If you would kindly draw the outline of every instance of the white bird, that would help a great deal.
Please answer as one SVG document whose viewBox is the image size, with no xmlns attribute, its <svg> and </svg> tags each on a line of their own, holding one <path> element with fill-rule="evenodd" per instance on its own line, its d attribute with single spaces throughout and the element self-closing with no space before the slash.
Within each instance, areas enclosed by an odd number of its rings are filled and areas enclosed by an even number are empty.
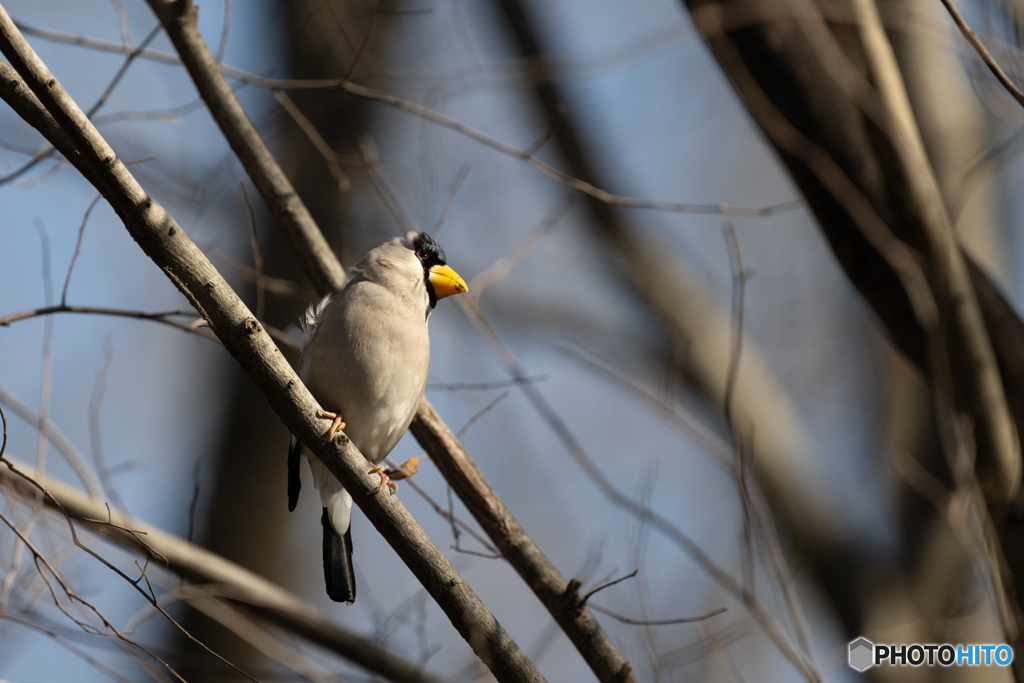
<svg viewBox="0 0 1024 683">
<path fill-rule="evenodd" d="M 468 290 L 465 281 L 446 264 L 445 253 L 427 233 L 409 232 L 405 238 L 396 238 L 370 251 L 350 272 L 350 280 L 342 291 L 309 308 L 302 322 L 303 339 L 298 375 L 324 409 L 320 416 L 334 419 L 326 439 L 342 429 L 382 478 L 380 489 L 396 488 L 379 465 L 399 441 L 410 424 L 424 392 L 429 368 L 429 341 L 427 321 L 438 300 Z M 316 457 L 307 458 L 323 507 L 322 517 L 324 569 L 327 592 L 333 601 L 353 604 L 355 597 L 350 521 L 352 497 Z M 294 510 L 300 488 L 299 467 L 301 447 L 293 435 L 288 457 L 288 484 L 289 510 Z"/>
</svg>

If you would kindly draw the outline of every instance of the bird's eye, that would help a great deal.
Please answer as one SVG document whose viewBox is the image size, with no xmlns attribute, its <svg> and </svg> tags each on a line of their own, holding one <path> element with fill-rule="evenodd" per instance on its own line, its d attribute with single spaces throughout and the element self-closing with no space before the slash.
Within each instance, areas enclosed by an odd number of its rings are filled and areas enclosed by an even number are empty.
<svg viewBox="0 0 1024 683">
<path fill-rule="evenodd" d="M 426 260 L 427 256 L 425 252 L 421 250 L 416 252 L 416 256 L 420 259 L 422 260 Z"/>
</svg>

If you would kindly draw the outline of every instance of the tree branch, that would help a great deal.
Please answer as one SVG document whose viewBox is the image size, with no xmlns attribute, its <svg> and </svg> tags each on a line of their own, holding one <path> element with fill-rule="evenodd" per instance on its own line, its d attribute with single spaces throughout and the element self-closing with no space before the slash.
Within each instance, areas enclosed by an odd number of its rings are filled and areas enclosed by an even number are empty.
<svg viewBox="0 0 1024 683">
<path fill-rule="evenodd" d="M 135 240 L 207 321 L 214 332 L 256 384 L 289 429 L 329 468 L 450 619 L 454 626 L 500 681 L 541 681 L 545 680 L 395 496 L 374 495 L 380 478 L 366 473 L 365 459 L 342 433 L 326 444 L 322 443 L 323 426 L 316 416 L 317 404 L 266 332 L 208 260 L 164 208 L 150 198 L 19 33 L 5 10 L 0 6 L 0 49 L 67 137 L 51 141 L 105 196 Z M 23 95 L 7 100 L 18 113 L 32 108 L 23 84 L 16 83 L 0 88 L 0 92 Z M 40 112 L 29 112 L 28 122 L 47 118 Z M 333 266 L 319 272 L 342 272 L 335 260 Z"/>
<path fill-rule="evenodd" d="M 297 193 L 269 150 L 224 77 L 220 65 L 210 51 L 197 27 L 197 8 L 189 1 L 148 0 L 150 6 L 159 19 L 199 92 L 225 137 L 278 223 L 287 227 L 285 232 L 315 287 L 322 292 L 341 290 L 346 280 L 344 270 L 331 251 L 324 237 Z"/>
<path fill-rule="evenodd" d="M 88 523 L 90 529 L 128 549 L 158 562 L 194 583 L 214 587 L 218 595 L 356 663 L 370 671 L 397 682 L 439 683 L 440 679 L 424 671 L 418 666 L 340 627 L 313 607 L 277 585 L 242 567 L 185 540 L 129 517 L 119 510 L 109 508 L 97 498 L 89 497 L 63 482 L 35 476 L 36 482 L 46 489 L 68 514 L 75 518 L 90 520 L 106 520 L 110 522 Z M 6 467 L 0 467 L 0 481 L 26 499 L 34 499 L 39 490 L 29 482 Z M 22 472 L 30 471 L 30 467 L 6 456 Z M 53 508 L 53 501 L 43 496 L 43 502 Z"/>
<path fill-rule="evenodd" d="M 424 397 L 410 429 L 492 540 L 560 625 L 600 680 L 606 683 L 636 681 L 632 668 L 617 650 L 588 609 L 579 609 L 566 599 L 569 583 L 521 528 L 454 435 Z M 165 25 L 181 55 L 182 60 L 225 134 L 236 138 L 232 146 L 253 143 L 251 138 L 238 139 L 236 133 L 229 133 L 230 122 L 223 112 L 242 110 L 195 26 L 194 10 L 176 11 L 160 0 L 149 0 Z M 292 238 L 295 249 L 321 249 L 315 258 L 300 258 L 311 280 L 322 294 L 328 292 L 319 284 L 328 280 L 327 273 L 316 271 L 322 264 L 337 259 L 326 245 Z M 302 229 L 294 223 L 278 221 L 286 232 Z M 263 166 L 246 165 L 249 174 L 265 172 Z M 255 150 L 239 151 L 240 159 L 255 156 Z M 251 176 L 257 187 L 266 181 Z M 202 55 L 187 55 L 184 51 L 202 51 Z M 264 196 L 268 204 L 277 198 Z M 339 289 L 344 279 L 331 289 Z M 271 211 L 277 215 L 278 210 L 271 206 Z M 271 157 L 267 163 L 275 163 Z"/>
<path fill-rule="evenodd" d="M 953 20 L 962 34 L 975 50 L 985 64 L 1010 95 L 1020 104 L 1024 107 L 1024 94 L 1014 82 L 1008 77 L 989 52 L 977 34 L 966 22 L 954 4 L 951 0 L 941 0 Z"/>
</svg>

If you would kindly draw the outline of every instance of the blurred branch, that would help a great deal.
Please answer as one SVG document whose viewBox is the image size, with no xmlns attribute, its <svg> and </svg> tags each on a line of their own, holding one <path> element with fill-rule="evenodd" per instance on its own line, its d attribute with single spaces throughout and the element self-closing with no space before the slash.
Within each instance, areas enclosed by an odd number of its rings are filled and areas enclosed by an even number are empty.
<svg viewBox="0 0 1024 683">
<path fill-rule="evenodd" d="M 53 479 L 36 477 L 37 482 L 54 497 L 43 500 L 55 510 L 54 500 L 74 519 L 85 521 L 91 530 L 144 557 L 150 558 L 192 582 L 212 590 L 232 604 L 255 614 L 396 683 L 416 681 L 423 683 L 440 683 L 438 679 L 413 664 L 334 623 L 320 612 L 291 593 L 250 571 L 183 539 L 129 517 L 118 509 L 109 509 L 97 499 L 88 497 L 68 485 Z M 0 467 L 0 482 L 11 487 L 21 496 L 29 498 L 36 494 L 37 488 L 5 467 Z M 23 472 L 28 467 L 6 456 Z M 109 520 L 112 524 L 88 520 Z"/>
<path fill-rule="evenodd" d="M 98 499 L 102 497 L 103 491 L 102 485 L 82 455 L 66 435 L 48 417 L 44 419 L 35 409 L 7 390 L 4 385 L 0 382 L 0 407 L 6 405 L 15 413 L 30 424 L 38 428 L 64 457 L 81 479 L 90 495 Z M 6 444 L 6 417 L 4 417 L 4 441 Z M 0 456 L 4 450 L 0 448 Z M 0 415 L 4 415 L 1 408 Z"/>
<path fill-rule="evenodd" d="M 126 57 L 120 68 L 104 90 L 100 97 L 88 111 L 86 115 L 90 119 L 101 109 L 122 79 L 133 62 L 146 48 L 159 32 L 159 26 L 156 26 L 137 48 L 131 48 L 129 43 L 125 42 L 123 48 Z M 44 147 L 30 160 L 24 165 L 7 175 L 0 177 L 0 185 L 15 180 L 40 162 L 51 156 L 56 148 L 51 144 Z"/>
<path fill-rule="evenodd" d="M 1020 104 L 1024 107 L 1024 94 L 1014 82 L 1008 77 L 989 52 L 977 34 L 966 22 L 954 4 L 951 0 L 940 0 L 947 10 L 960 31 L 995 77 L 1010 95 Z"/>
<path fill-rule="evenodd" d="M 837 39 L 815 5 L 803 0 L 790 0 L 781 14 L 777 3 L 754 0 L 743 3 L 741 23 L 737 5 L 701 0 L 687 1 L 692 17 L 757 123 L 761 126 L 806 198 L 847 275 L 883 321 L 896 345 L 927 373 L 942 446 L 953 479 L 964 482 L 961 465 L 975 453 L 958 418 L 958 410 L 972 415 L 977 437 L 977 471 L 994 518 L 1006 520 L 1002 540 L 1007 555 L 1022 542 L 1021 513 L 1014 497 L 1020 485 L 1021 464 L 1019 436 L 1024 426 L 1024 390 L 1021 385 L 1022 349 L 1004 341 L 1021 337 L 1023 325 L 986 277 L 961 251 L 910 110 L 904 85 L 873 2 L 853 0 L 848 4 L 856 20 L 856 39 Z M 1000 609 L 1007 640 L 1015 643 L 1020 627 Z M 1024 577 L 1024 568 L 1019 563 L 1014 572 L 1019 583 Z M 1012 595 L 1012 581 L 1002 581 Z"/>
<path fill-rule="evenodd" d="M 654 210 L 674 213 L 719 214 L 750 216 L 768 216 L 804 207 L 802 198 L 763 207 L 736 207 L 726 203 L 708 204 L 667 202 L 613 194 L 590 183 L 556 169 L 531 154 L 466 124 L 400 97 L 342 79 L 277 79 L 260 76 L 235 67 L 216 63 L 211 57 L 193 60 L 185 65 L 222 130 L 255 183 L 254 172 L 265 183 L 278 182 L 271 173 L 262 152 L 250 151 L 243 156 L 234 146 L 244 141 L 266 149 L 261 140 L 257 145 L 249 130 L 259 138 L 240 105 L 228 105 L 226 100 L 231 89 L 224 79 L 224 75 L 270 90 L 295 90 L 338 89 L 354 96 L 395 107 L 455 131 L 504 154 L 519 159 L 548 176 L 603 203 L 624 208 Z M 69 37 L 59 32 L 32 29 L 45 37 L 105 50 L 105 42 L 81 37 Z M 171 17 L 174 32 L 188 49 L 196 48 L 201 37 L 188 35 L 180 26 L 183 20 Z M 172 64 L 185 63 L 175 55 L 147 50 L 141 56 Z M 223 126 L 243 119 L 247 122 L 245 134 L 228 133 Z M 304 230 L 305 219 L 291 221 L 295 230 Z M 147 0 L 153 5 L 170 6 L 168 0 Z M 255 158 L 258 153 L 259 161 L 246 165 L 246 158 Z M 270 207 L 272 201 L 261 189 L 261 194 Z M 279 222 L 289 217 L 285 214 L 275 215 Z M 279 193 L 277 201 L 290 196 Z M 312 141 L 320 135 L 313 136 L 303 128 Z M 305 247 L 311 249 L 314 245 L 311 240 Z M 308 273 L 312 272 L 308 264 L 304 264 Z M 318 263 L 322 266 L 328 262 L 324 259 Z"/>
<path fill-rule="evenodd" d="M 783 626 L 754 595 L 713 560 L 700 546 L 669 519 L 619 491 L 614 482 L 603 473 L 562 419 L 534 385 L 524 382 L 521 390 L 589 479 L 611 503 L 635 516 L 639 520 L 648 524 L 673 542 L 719 585 L 744 605 L 779 650 L 808 681 L 818 682 L 824 680 L 807 654 L 797 649 L 790 639 Z M 474 298 L 461 299 L 462 308 L 496 358 L 512 377 L 527 377 L 525 370 L 508 348 L 479 308 Z M 576 604 L 579 581 L 569 581 L 568 593 Z"/>
<path fill-rule="evenodd" d="M 71 142 L 62 152 L 104 195 L 138 244 L 189 300 L 252 379 L 287 426 L 328 467 L 443 610 L 459 632 L 500 681 L 540 681 L 545 680 L 395 496 L 375 496 L 380 478 L 366 473 L 365 459 L 344 435 L 322 444 L 323 426 L 317 416 L 318 405 L 262 327 L 222 277 L 170 215 L 145 192 L 16 29 L 6 12 L 0 7 L 0 48 L 67 136 L 52 144 Z M 42 118 L 25 95 L 24 83 L 0 88 L 11 107 L 31 123 Z M 187 7 L 191 27 L 201 44 L 195 25 L 194 7 Z M 344 274 L 336 258 L 328 272 Z M 270 157 L 275 173 L 282 173 Z M 326 245 L 318 231 L 319 243 Z"/>
<path fill-rule="evenodd" d="M 322 292 L 340 290 L 345 281 L 345 273 L 301 199 L 277 163 L 224 77 L 220 65 L 211 53 L 199 31 L 196 22 L 196 9 L 191 2 L 172 2 L 164 0 L 148 0 L 150 6 L 159 19 L 211 114 L 277 222 L 286 227 L 285 232 L 315 287 Z"/>
</svg>

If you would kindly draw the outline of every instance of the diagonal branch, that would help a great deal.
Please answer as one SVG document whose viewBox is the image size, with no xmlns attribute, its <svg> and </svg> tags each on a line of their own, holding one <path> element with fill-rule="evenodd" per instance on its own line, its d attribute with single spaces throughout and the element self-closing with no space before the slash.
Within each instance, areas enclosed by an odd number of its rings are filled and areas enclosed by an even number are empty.
<svg viewBox="0 0 1024 683">
<path fill-rule="evenodd" d="M 964 37 L 972 46 L 985 64 L 1010 95 L 1020 104 L 1024 107 L 1024 92 L 1012 81 L 995 60 L 977 34 L 966 22 L 952 0 L 940 0 Z"/>
<path fill-rule="evenodd" d="M 440 683 L 437 679 L 414 664 L 340 627 L 314 608 L 286 590 L 250 571 L 183 539 L 129 517 L 117 509 L 109 510 L 98 498 L 90 498 L 67 484 L 53 479 L 35 477 L 36 481 L 50 493 L 69 515 L 77 519 L 108 520 L 113 523 L 87 524 L 91 529 L 124 547 L 158 562 L 192 582 L 217 587 L 217 593 L 236 605 L 251 611 L 392 681 L 401 682 Z M 6 467 L 0 467 L 0 482 L 24 498 L 34 498 L 38 491 L 35 486 Z M 5 456 L 21 471 L 31 471 L 29 466 Z M 43 501 L 52 507 L 54 501 L 44 496 Z"/>
<path fill-rule="evenodd" d="M 521 528 L 454 435 L 424 397 L 410 429 L 494 543 L 546 607 L 603 683 L 636 681 L 631 666 L 619 652 L 588 609 L 577 607 L 571 585 Z M 237 138 L 227 113 L 242 108 L 224 79 L 220 67 L 212 59 L 195 23 L 194 10 L 181 10 L 159 0 L 149 0 L 181 54 L 181 58 L 222 130 L 229 139 Z M 323 249 L 315 258 L 300 258 L 311 280 L 323 295 L 341 285 L 325 289 L 319 284 L 327 280 L 327 273 L 315 270 L 322 264 L 336 258 L 324 242 L 319 248 L 312 240 L 291 240 L 296 249 Z M 300 229 L 295 223 L 279 221 L 280 226 L 287 232 Z M 249 174 L 264 172 L 263 166 L 246 165 Z M 258 187 L 267 180 L 252 175 L 253 183 Z M 254 150 L 246 150 L 239 158 L 255 156 Z M 253 142 L 247 137 L 231 145 Z M 187 51 L 201 51 L 200 55 L 186 54 Z M 269 203 L 275 198 L 263 198 Z"/>
<path fill-rule="evenodd" d="M 343 434 L 326 444 L 322 442 L 323 426 L 316 416 L 319 406 L 262 327 L 215 268 L 162 206 L 150 198 L 19 33 L 5 10 L 0 6 L 0 49 L 24 81 L 0 87 L 0 93 L 19 95 L 6 100 L 29 123 L 46 118 L 25 95 L 26 83 L 66 137 L 50 141 L 106 198 L 138 244 L 208 322 L 212 330 L 249 375 L 288 428 L 323 461 L 450 619 L 453 625 L 500 681 L 544 681 L 543 677 L 396 497 L 374 495 L 380 478 L 366 473 L 365 458 Z"/>
<path fill-rule="evenodd" d="M 171 2 L 163 0 L 149 0 L 150 6 L 159 19 L 219 127 L 278 223 L 287 226 L 285 232 L 315 287 L 322 292 L 337 291 L 345 284 L 345 274 L 311 215 L 269 150 L 223 76 L 220 65 L 210 51 L 198 30 L 196 23 L 197 8 L 190 2 Z"/>
</svg>

